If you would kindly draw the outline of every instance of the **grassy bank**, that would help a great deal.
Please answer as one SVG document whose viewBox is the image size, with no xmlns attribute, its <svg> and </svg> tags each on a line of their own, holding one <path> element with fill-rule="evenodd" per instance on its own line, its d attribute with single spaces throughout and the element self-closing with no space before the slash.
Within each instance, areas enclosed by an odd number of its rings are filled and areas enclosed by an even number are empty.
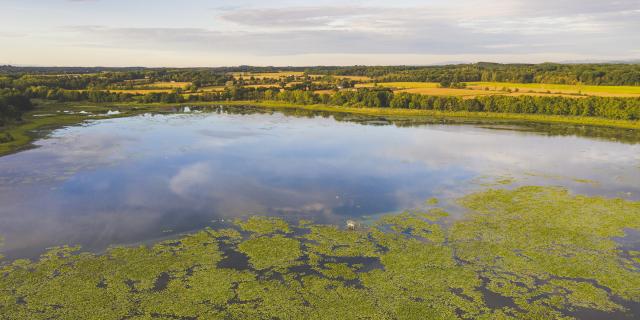
<svg viewBox="0 0 640 320">
<path fill-rule="evenodd" d="M 9 124 L 4 127 L 0 127 L 0 155 L 3 155 L 22 150 L 29 147 L 32 141 L 46 132 L 69 125 L 75 125 L 87 120 L 91 120 L 120 117 L 126 117 L 149 112 L 171 112 L 175 105 L 159 105 L 121 104 L 62 103 L 42 101 L 44 102 L 39 102 L 36 109 L 24 115 L 21 122 Z M 120 112 L 119 114 L 106 115 L 109 110 L 116 110 Z"/>
<path fill-rule="evenodd" d="M 347 113 L 363 115 L 380 116 L 423 117 L 462 118 L 498 119 L 530 121 L 535 122 L 558 123 L 611 127 L 640 130 L 640 121 L 616 120 L 591 117 L 560 116 L 548 115 L 526 114 L 499 113 L 479 112 L 447 112 L 432 110 L 408 109 L 347 107 L 323 105 L 302 105 L 273 101 L 262 102 L 242 101 L 216 103 L 222 105 L 248 105 L 272 108 L 293 109 L 299 109 L 319 111 Z"/>
<path fill-rule="evenodd" d="M 547 115 L 474 112 L 447 112 L 431 110 L 378 108 L 343 107 L 317 104 L 313 105 L 302 105 L 276 101 L 238 101 L 174 103 L 170 104 L 160 103 L 147 104 L 129 103 L 87 103 L 83 102 L 65 103 L 39 101 L 37 109 L 23 116 L 23 121 L 0 128 L 0 156 L 27 148 L 33 140 L 39 136 L 39 132 L 45 132 L 49 130 L 80 123 L 87 120 L 134 116 L 139 114 L 151 112 L 156 113 L 168 113 L 175 112 L 176 108 L 184 105 L 195 106 L 215 106 L 219 105 L 240 106 L 246 105 L 274 109 L 294 109 L 370 116 L 397 117 L 407 118 L 418 117 L 490 119 L 511 120 L 550 123 L 595 126 L 640 130 L 640 121 L 615 120 L 589 117 L 559 116 Z M 121 113 L 115 115 L 106 115 L 108 110 L 116 110 Z M 87 112 L 85 115 L 79 112 Z"/>
</svg>

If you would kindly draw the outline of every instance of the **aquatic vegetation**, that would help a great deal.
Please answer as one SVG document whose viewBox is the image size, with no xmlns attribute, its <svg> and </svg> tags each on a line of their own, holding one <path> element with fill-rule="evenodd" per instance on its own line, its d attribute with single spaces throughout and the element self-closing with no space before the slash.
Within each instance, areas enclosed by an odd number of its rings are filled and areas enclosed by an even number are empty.
<svg viewBox="0 0 640 320">
<path fill-rule="evenodd" d="M 556 187 L 522 187 L 512 190 L 488 190 L 463 197 L 459 201 L 469 212 L 461 219 L 451 221 L 442 209 L 383 216 L 369 227 L 350 230 L 303 221 L 294 226 L 279 218 L 255 217 L 237 221 L 234 227 L 216 230 L 208 229 L 173 240 L 162 241 L 150 247 L 114 247 L 101 254 L 81 253 L 77 247 L 52 248 L 37 261 L 5 261 L 0 267 L 0 314 L 6 319 L 413 319 L 569 319 L 585 309 L 624 316 L 630 304 L 640 303 L 640 250 L 620 246 L 613 238 L 624 237 L 630 229 L 640 230 L 640 202 L 575 195 Z M 227 260 L 230 250 L 246 258 L 248 265 L 230 266 Z"/>
<path fill-rule="evenodd" d="M 508 186 L 516 183 L 518 181 L 513 176 L 509 175 L 496 176 L 488 175 L 483 175 L 473 179 L 471 182 L 478 185 L 486 188 L 493 187 Z"/>
<path fill-rule="evenodd" d="M 289 233 L 290 231 L 288 223 L 287 223 L 281 219 L 269 217 L 257 216 L 252 216 L 245 221 L 241 220 L 237 220 L 236 224 L 240 226 L 243 230 L 259 234 L 267 234 L 277 232 Z"/>
<path fill-rule="evenodd" d="M 600 184 L 596 181 L 588 179 L 579 179 L 577 178 L 572 180 L 575 182 L 585 184 L 590 184 L 596 186 Z"/>
<path fill-rule="evenodd" d="M 440 201 L 436 198 L 431 198 L 425 201 L 425 203 L 426 205 L 433 206 L 438 204 L 439 202 Z"/>
<path fill-rule="evenodd" d="M 628 260 L 620 255 L 618 244 L 611 238 L 625 236 L 625 228 L 640 229 L 640 203 L 613 199 L 569 195 L 567 191 L 559 188 L 525 187 L 513 191 L 493 190 L 464 197 L 460 202 L 475 213 L 451 227 L 451 240 L 459 258 L 474 266 L 482 276 L 489 280 L 489 289 L 504 296 L 513 298 L 519 308 L 529 310 L 532 301 L 562 309 L 570 309 L 586 305 L 594 309 L 611 311 L 622 307 L 613 302 L 612 297 L 620 297 L 627 300 L 640 301 L 640 269 L 630 265 Z"/>
<path fill-rule="evenodd" d="M 281 235 L 277 235 L 270 237 L 259 237 L 250 239 L 243 242 L 238 246 L 239 251 L 247 255 L 250 263 L 255 269 L 262 270 L 270 268 L 281 269 L 285 269 L 296 264 L 296 260 L 301 256 L 300 244 L 298 240 L 285 237 Z"/>
</svg>

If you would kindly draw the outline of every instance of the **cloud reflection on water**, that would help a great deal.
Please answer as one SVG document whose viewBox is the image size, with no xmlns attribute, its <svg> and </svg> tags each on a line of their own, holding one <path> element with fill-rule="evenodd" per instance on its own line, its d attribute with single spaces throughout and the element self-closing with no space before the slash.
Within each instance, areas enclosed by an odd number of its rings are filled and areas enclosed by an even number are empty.
<svg viewBox="0 0 640 320">
<path fill-rule="evenodd" d="M 640 193 L 639 146 L 573 137 L 551 137 L 529 132 L 493 130 L 471 126 L 452 126 L 434 125 L 413 127 L 375 126 L 336 121 L 330 118 L 301 118 L 273 115 L 194 114 L 190 115 L 146 116 L 97 121 L 86 126 L 66 128 L 39 142 L 40 148 L 0 158 L 0 234 L 6 237 L 5 252 L 10 257 L 35 255 L 48 245 L 81 244 L 88 249 L 99 250 L 110 244 L 128 244 L 201 228 L 220 218 L 227 219 L 248 214 L 279 214 L 293 219 L 302 217 L 322 222 L 343 223 L 348 217 L 378 214 L 420 206 L 430 196 L 454 196 L 482 186 L 472 182 L 479 177 L 511 175 L 529 184 L 563 184 L 579 192 L 615 195 L 621 192 Z M 575 182 L 570 178 L 591 179 L 601 183 L 596 185 Z M 559 174 L 568 179 L 548 178 Z"/>
</svg>

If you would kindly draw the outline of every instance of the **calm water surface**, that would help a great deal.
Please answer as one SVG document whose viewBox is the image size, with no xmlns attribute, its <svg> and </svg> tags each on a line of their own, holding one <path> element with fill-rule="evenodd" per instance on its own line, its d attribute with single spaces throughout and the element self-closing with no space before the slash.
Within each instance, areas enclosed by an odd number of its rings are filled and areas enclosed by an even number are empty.
<svg viewBox="0 0 640 320">
<path fill-rule="evenodd" d="M 562 185 L 577 193 L 640 199 L 640 145 L 629 141 L 550 134 L 551 130 L 499 123 L 396 126 L 374 119 L 356 122 L 338 121 L 331 117 L 298 117 L 275 113 L 238 114 L 219 111 L 199 114 L 150 115 L 97 121 L 57 130 L 36 143 L 38 148 L 0 158 L 0 233 L 5 239 L 3 253 L 10 258 L 35 257 L 47 247 L 64 244 L 79 244 L 88 250 L 101 250 L 112 244 L 129 244 L 163 238 L 251 214 L 281 215 L 291 219 L 305 218 L 320 222 L 343 224 L 346 219 L 367 217 L 421 206 L 429 197 L 450 198 L 486 187 L 501 179 L 515 180 L 514 185 Z"/>
</svg>

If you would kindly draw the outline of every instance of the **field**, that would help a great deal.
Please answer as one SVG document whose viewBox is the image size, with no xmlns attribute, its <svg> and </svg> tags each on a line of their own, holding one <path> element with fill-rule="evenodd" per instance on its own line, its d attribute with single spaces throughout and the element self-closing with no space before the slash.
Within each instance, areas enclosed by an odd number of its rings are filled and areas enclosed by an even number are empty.
<svg viewBox="0 0 640 320">
<path fill-rule="evenodd" d="M 281 86 L 278 84 L 256 84 L 254 85 L 245 85 L 242 87 L 249 88 L 278 88 Z M 289 86 L 292 84 L 288 83 L 287 86 Z"/>
<path fill-rule="evenodd" d="M 388 83 L 380 83 L 376 84 L 370 83 L 356 85 L 356 88 L 362 88 L 383 87 L 393 89 L 394 92 L 401 92 L 437 96 L 451 96 L 471 98 L 486 95 L 506 94 L 506 92 L 502 92 L 498 93 L 494 91 L 477 90 L 467 89 L 441 88 L 438 83 L 428 82 L 390 82 Z"/>
<path fill-rule="evenodd" d="M 278 79 L 285 78 L 290 76 L 299 77 L 304 75 L 304 72 L 284 71 L 280 71 L 282 72 L 264 73 L 238 72 L 230 73 L 234 78 L 238 78 L 242 77 L 244 79 L 248 79 L 252 77 L 256 79 Z"/>
<path fill-rule="evenodd" d="M 339 75 L 332 75 L 330 76 L 336 79 L 346 79 L 361 82 L 366 82 L 372 80 L 370 77 L 364 76 L 357 76 Z M 321 78 L 326 76 L 324 75 L 310 75 L 310 77 L 315 78 Z"/>
<path fill-rule="evenodd" d="M 479 90 L 462 89 L 442 88 L 411 88 L 409 89 L 394 90 L 394 92 L 402 92 L 407 93 L 427 95 L 436 96 L 453 96 L 458 97 L 471 98 L 486 95 L 496 95 L 497 93 L 495 92 Z"/>
<path fill-rule="evenodd" d="M 230 73 L 234 78 L 238 79 L 241 77 L 245 80 L 249 79 L 252 77 L 259 80 L 264 79 L 279 79 L 286 78 L 291 76 L 296 77 L 303 77 L 305 72 L 291 71 L 280 71 L 282 72 L 262 73 L 242 72 L 238 72 Z M 333 75 L 330 76 L 336 79 L 346 79 L 358 82 L 366 82 L 371 80 L 371 78 L 364 76 Z M 312 74 L 314 75 L 309 75 L 310 78 L 315 79 L 319 79 L 324 77 L 327 75 Z"/>
<path fill-rule="evenodd" d="M 188 87 L 193 83 L 189 82 L 156 82 L 149 84 L 140 85 L 138 86 L 145 87 L 151 87 L 160 89 L 161 88 L 167 88 L 171 89 L 178 88 L 183 88 L 183 89 Z"/>
<path fill-rule="evenodd" d="M 107 91 L 117 93 L 144 94 L 155 93 L 170 93 L 176 89 L 181 89 L 185 90 L 193 84 L 190 82 L 155 82 L 151 83 L 134 84 L 132 89 L 107 89 L 101 91 Z M 77 90 L 80 91 L 86 91 L 84 90 Z"/>
<path fill-rule="evenodd" d="M 315 91 L 314 92 L 314 93 L 322 95 L 323 94 L 328 94 L 330 95 L 336 92 L 335 90 L 317 90 Z"/>
<path fill-rule="evenodd" d="M 139 94 L 160 93 L 170 93 L 174 90 L 170 89 L 129 89 L 125 90 L 101 90 L 116 93 L 122 93 Z M 79 91 L 83 91 L 85 90 L 81 90 Z"/>
<path fill-rule="evenodd" d="M 543 84 L 534 83 L 534 84 L 511 83 L 489 82 L 468 82 L 467 86 L 473 89 L 484 90 L 489 87 L 489 91 L 503 91 L 503 88 L 509 89 L 514 92 L 517 88 L 520 93 L 556 94 L 580 94 L 593 96 L 624 97 L 640 97 L 640 87 L 636 86 L 604 86 L 582 85 Z"/>
<path fill-rule="evenodd" d="M 438 88 L 441 86 L 437 83 L 433 82 L 387 82 L 385 83 L 381 83 L 373 84 L 375 83 L 356 84 L 356 88 L 384 87 L 390 88 L 403 89 L 417 89 L 434 88 Z"/>
<path fill-rule="evenodd" d="M 245 85 L 242 87 L 249 88 L 279 88 L 281 87 L 280 84 L 255 84 L 253 85 Z M 295 82 L 290 82 L 286 84 L 286 87 L 290 88 L 291 87 L 298 84 L 300 84 L 303 82 L 299 82 L 293 81 Z"/>
<path fill-rule="evenodd" d="M 521 96 L 525 95 L 534 96 L 544 96 L 548 95 L 570 97 L 598 96 L 609 97 L 640 97 L 640 87 L 628 86 L 595 86 L 573 85 L 543 84 L 527 84 L 511 83 L 489 82 L 469 82 L 466 89 L 441 88 L 438 83 L 430 82 L 390 82 L 386 83 L 361 83 L 356 85 L 356 88 L 364 88 L 381 87 L 393 89 L 396 92 L 404 92 L 428 95 L 441 96 L 454 96 L 471 98 L 473 97 L 491 95 L 498 95 Z"/>
<path fill-rule="evenodd" d="M 209 87 L 205 87 L 199 88 L 199 91 L 208 92 L 220 92 L 224 91 L 226 87 L 224 86 L 211 86 Z"/>
<path fill-rule="evenodd" d="M 398 93 L 406 93 L 436 96 L 445 96 L 460 97 L 468 99 L 481 96 L 497 95 L 518 96 L 557 96 L 577 98 L 592 96 L 611 97 L 640 97 L 640 87 L 628 86 L 598 86 L 576 85 L 506 83 L 494 82 L 466 82 L 467 87 L 462 89 L 450 88 L 442 88 L 438 82 L 394 82 L 378 83 L 366 82 L 371 78 L 354 76 L 336 76 L 340 78 L 347 78 L 357 81 L 354 88 L 386 88 Z M 134 85 L 132 89 L 119 89 L 103 90 L 118 93 L 144 94 L 155 93 L 170 93 L 179 88 L 187 91 L 192 82 L 154 82 L 152 83 Z M 304 74 L 300 72 L 276 72 L 274 73 L 233 73 L 238 79 L 241 75 L 245 80 L 251 77 L 258 79 L 283 79 L 289 76 L 299 77 Z M 196 95 L 206 92 L 224 92 L 225 86 L 201 87 Z M 244 84 L 245 88 L 280 88 L 280 84 L 261 84 Z M 288 81 L 285 88 L 290 88 L 303 82 L 297 81 Z M 316 80 L 322 75 L 309 75 L 314 79 L 313 84 L 322 84 L 325 82 Z M 316 93 L 331 94 L 336 91 L 330 90 L 317 90 Z"/>
</svg>

